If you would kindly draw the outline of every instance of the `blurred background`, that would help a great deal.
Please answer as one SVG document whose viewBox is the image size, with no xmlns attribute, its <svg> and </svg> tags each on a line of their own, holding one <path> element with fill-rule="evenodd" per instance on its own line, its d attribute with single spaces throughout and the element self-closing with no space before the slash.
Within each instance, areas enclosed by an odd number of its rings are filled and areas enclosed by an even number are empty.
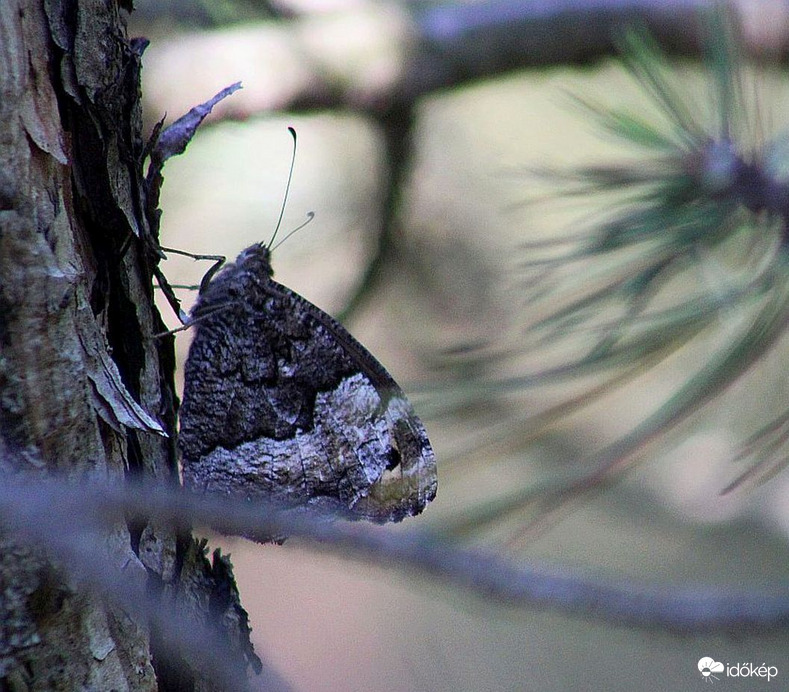
<svg viewBox="0 0 789 692">
<path fill-rule="evenodd" d="M 757 461 L 742 445 L 786 409 L 785 338 L 768 343 L 748 330 L 763 298 L 778 290 L 769 281 L 742 302 L 720 297 L 778 262 L 781 229 L 764 238 L 756 221 L 715 254 L 693 247 L 694 264 L 681 267 L 647 299 L 668 312 L 700 297 L 708 301 L 697 319 L 642 333 L 655 346 L 610 352 L 600 335 L 632 330 L 642 315 L 628 308 L 645 297 L 610 278 L 644 257 L 614 258 L 582 249 L 620 194 L 562 196 L 563 184 L 545 173 L 627 161 L 638 170 L 645 153 L 606 132 L 577 99 L 659 123 L 662 111 L 618 59 L 612 44 L 624 24 L 643 21 L 676 56 L 670 80 L 699 121 L 714 121 L 723 106 L 714 99 L 714 74 L 698 60 L 697 6 L 710 3 L 657 3 L 633 3 L 632 15 L 589 3 L 465 3 L 458 6 L 346 0 L 215 3 L 138 0 L 129 31 L 153 41 L 144 56 L 143 91 L 149 127 L 167 113 L 168 122 L 238 79 L 245 88 L 218 106 L 183 155 L 166 163 L 161 244 L 182 250 L 234 257 L 245 246 L 270 239 L 280 212 L 292 154 L 288 125 L 298 132 L 296 160 L 280 238 L 315 212 L 315 219 L 275 250 L 275 278 L 343 321 L 406 389 L 424 421 L 439 459 L 439 496 L 423 515 L 391 530 L 429 529 L 460 546 L 491 550 L 516 562 L 671 591 L 678 586 L 784 591 L 789 577 L 789 509 L 780 424 L 770 440 L 761 478 L 720 494 Z M 278 547 L 213 536 L 210 543 L 230 552 L 258 652 L 292 690 L 694 690 L 704 682 L 695 664 L 706 655 L 717 661 L 767 663 L 788 676 L 787 635 L 680 634 L 521 605 L 508 606 L 415 573 L 351 560 L 292 539 Z M 758 149 L 786 126 L 788 86 L 780 61 L 789 24 L 784 2 L 740 4 L 741 45 L 761 61 L 768 53 L 778 64 L 753 64 L 747 82 L 754 95 L 750 146 Z M 705 375 L 704 369 L 744 333 L 753 341 L 753 362 Z M 196 284 L 211 264 L 174 256 L 162 266 L 173 284 Z M 726 383 L 682 406 L 678 394 L 693 378 L 720 377 Z M 625 447 L 651 415 L 678 410 Z M 770 686 L 763 680 L 722 680 L 750 691 Z M 178 335 L 179 373 L 191 338 L 188 331 Z M 162 301 L 162 316 L 177 327 L 172 310 Z M 575 235 L 569 252 L 556 240 Z M 196 292 L 180 291 L 187 308 Z"/>
</svg>

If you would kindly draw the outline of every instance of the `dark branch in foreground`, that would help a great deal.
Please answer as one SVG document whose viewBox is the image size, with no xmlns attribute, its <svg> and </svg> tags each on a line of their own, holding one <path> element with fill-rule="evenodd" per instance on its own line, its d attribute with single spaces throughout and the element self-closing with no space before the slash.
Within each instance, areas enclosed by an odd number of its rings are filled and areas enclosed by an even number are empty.
<svg viewBox="0 0 789 692">
<path fill-rule="evenodd" d="M 164 613 L 137 588 L 130 588 L 129 578 L 93 552 L 97 534 L 120 517 L 141 514 L 166 525 L 202 524 L 231 535 L 254 536 L 293 535 L 314 541 L 319 549 L 347 554 L 368 561 L 414 571 L 489 598 L 519 606 L 556 609 L 574 615 L 643 628 L 662 628 L 682 633 L 709 632 L 737 633 L 775 630 L 789 626 L 789 594 L 778 592 L 742 592 L 701 585 L 690 588 L 673 586 L 652 587 L 623 580 L 591 579 L 537 566 L 517 565 L 493 554 L 456 548 L 437 536 L 422 532 L 394 533 L 376 527 L 331 521 L 326 517 L 300 510 L 285 511 L 260 503 L 253 505 L 224 498 L 194 496 L 179 490 L 148 486 L 121 488 L 95 485 L 81 488 L 58 482 L 27 484 L 6 481 L 0 489 L 0 520 L 15 534 L 37 542 L 52 553 L 76 579 L 100 591 L 175 635 L 183 647 L 205 646 L 206 635 L 170 612 Z"/>
</svg>

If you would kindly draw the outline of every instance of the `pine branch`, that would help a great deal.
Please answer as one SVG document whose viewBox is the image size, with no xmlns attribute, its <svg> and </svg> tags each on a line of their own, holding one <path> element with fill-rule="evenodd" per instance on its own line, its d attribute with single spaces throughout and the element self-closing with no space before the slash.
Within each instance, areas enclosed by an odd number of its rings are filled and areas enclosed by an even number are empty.
<svg viewBox="0 0 789 692">
<path fill-rule="evenodd" d="M 703 585 L 651 585 L 618 579 L 586 578 L 538 564 L 518 565 L 491 553 L 462 549 L 424 531 L 393 532 L 366 525 L 335 522 L 329 517 L 301 510 L 294 512 L 256 502 L 255 506 L 221 497 L 197 497 L 177 489 L 158 486 L 119 487 L 96 485 L 78 487 L 64 482 L 26 484 L 7 478 L 0 488 L 0 515 L 5 526 L 15 535 L 35 542 L 59 561 L 74 580 L 105 595 L 177 638 L 178 645 L 193 654 L 208 642 L 218 662 L 227 654 L 216 644 L 210 631 L 183 619 L 175 609 L 162 608 L 161 600 L 152 600 L 120 565 L 113 565 L 95 549 L 97 537 L 120 516 L 146 515 L 155 523 L 175 528 L 191 523 L 208 526 L 230 535 L 253 536 L 289 535 L 310 540 L 314 548 L 417 573 L 437 581 L 465 589 L 478 596 L 526 608 L 550 609 L 581 617 L 646 629 L 661 628 L 684 633 L 714 632 L 736 634 L 764 632 L 789 627 L 789 596 L 782 587 L 770 592 L 736 591 Z M 224 665 L 221 671 L 231 679 L 235 673 Z"/>
</svg>

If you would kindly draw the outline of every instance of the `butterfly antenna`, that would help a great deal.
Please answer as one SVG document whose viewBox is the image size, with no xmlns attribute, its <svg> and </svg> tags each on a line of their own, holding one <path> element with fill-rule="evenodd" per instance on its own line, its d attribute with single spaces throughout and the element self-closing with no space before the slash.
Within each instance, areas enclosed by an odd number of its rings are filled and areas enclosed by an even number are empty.
<svg viewBox="0 0 789 692">
<path fill-rule="evenodd" d="M 307 213 L 307 219 L 300 225 L 292 230 L 275 245 L 273 247 L 269 246 L 270 251 L 273 252 L 289 238 L 298 231 L 302 229 L 306 226 L 313 220 L 315 216 L 314 212 L 311 211 Z"/>
<path fill-rule="evenodd" d="M 289 125 L 288 129 L 293 139 L 293 146 L 291 162 L 280 212 L 275 229 L 267 246 L 270 251 L 281 225 L 283 219 L 293 175 L 297 143 L 297 135 L 295 129 Z"/>
</svg>

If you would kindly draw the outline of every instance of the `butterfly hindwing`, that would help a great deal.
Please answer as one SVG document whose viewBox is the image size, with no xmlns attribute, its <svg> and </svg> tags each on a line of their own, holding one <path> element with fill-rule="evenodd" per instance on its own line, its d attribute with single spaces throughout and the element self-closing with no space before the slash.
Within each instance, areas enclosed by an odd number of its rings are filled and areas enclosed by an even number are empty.
<svg viewBox="0 0 789 692">
<path fill-rule="evenodd" d="M 201 294 L 191 314 L 196 331 L 186 364 L 180 435 L 185 485 L 199 491 L 225 493 L 248 498 L 260 497 L 293 505 L 313 505 L 348 516 L 386 522 L 417 514 L 434 498 L 437 485 L 435 459 L 426 432 L 400 388 L 372 355 L 329 315 L 271 278 L 270 251 L 263 245 L 255 245 L 242 252 L 236 261 L 217 274 Z"/>
</svg>

